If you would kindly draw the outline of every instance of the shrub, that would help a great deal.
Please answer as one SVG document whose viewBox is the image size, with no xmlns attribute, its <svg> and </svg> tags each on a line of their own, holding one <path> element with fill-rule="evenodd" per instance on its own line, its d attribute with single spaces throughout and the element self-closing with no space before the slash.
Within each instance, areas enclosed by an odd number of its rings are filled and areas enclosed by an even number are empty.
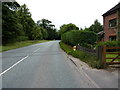
<svg viewBox="0 0 120 90">
<path fill-rule="evenodd" d="M 107 42 L 103 42 L 97 43 L 96 47 L 104 45 L 108 47 L 120 47 L 120 41 L 105 41 Z"/>
<path fill-rule="evenodd" d="M 97 36 L 94 32 L 90 31 L 81 31 L 74 30 L 70 31 L 66 33 L 63 34 L 61 39 L 63 40 L 61 41 L 65 43 L 73 46 L 79 44 L 82 46 L 86 47 L 90 45 L 94 45 L 94 44 L 97 40 Z"/>
<path fill-rule="evenodd" d="M 120 47 L 120 41 L 105 41 L 107 42 L 103 42 L 97 43 L 96 48 L 98 48 L 98 46 L 103 46 L 104 45 L 108 47 Z M 108 49 L 107 52 L 116 51 L 116 49 Z"/>
<path fill-rule="evenodd" d="M 24 41 L 28 40 L 28 37 L 24 36 L 19 36 L 16 41 L 20 42 L 18 41 Z"/>
</svg>

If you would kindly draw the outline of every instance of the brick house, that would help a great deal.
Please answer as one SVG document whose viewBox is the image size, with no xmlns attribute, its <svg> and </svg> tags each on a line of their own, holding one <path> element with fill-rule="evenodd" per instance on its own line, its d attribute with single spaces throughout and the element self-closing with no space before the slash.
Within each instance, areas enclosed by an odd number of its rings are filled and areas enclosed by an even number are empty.
<svg viewBox="0 0 120 90">
<path fill-rule="evenodd" d="M 102 41 L 106 41 L 111 40 L 109 41 L 114 40 L 120 40 L 120 3 L 119 3 L 111 9 L 105 13 L 103 15 L 103 19 L 104 33 L 104 37 Z"/>
</svg>

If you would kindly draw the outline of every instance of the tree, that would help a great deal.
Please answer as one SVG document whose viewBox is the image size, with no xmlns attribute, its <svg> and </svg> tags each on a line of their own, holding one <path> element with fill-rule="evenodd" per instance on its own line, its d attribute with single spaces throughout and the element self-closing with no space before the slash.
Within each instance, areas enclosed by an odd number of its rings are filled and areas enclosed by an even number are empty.
<svg viewBox="0 0 120 90">
<path fill-rule="evenodd" d="M 2 15 L 3 13 L 2 18 L 2 27 L 3 31 L 2 34 L 3 44 L 5 44 L 9 42 L 15 42 L 17 38 L 21 35 L 22 35 L 23 31 L 22 33 L 22 28 L 23 28 L 21 24 L 19 22 L 16 16 L 16 12 L 15 11 L 17 7 L 16 8 L 16 3 L 7 2 L 3 2 L 2 5 Z"/>
<path fill-rule="evenodd" d="M 55 25 L 53 25 L 52 22 L 46 19 L 42 19 L 42 20 L 37 21 L 37 25 L 40 27 L 41 27 L 42 32 L 44 35 L 43 35 L 44 39 L 47 39 L 48 40 L 56 39 L 57 38 L 57 32 L 56 32 Z M 48 32 L 46 33 L 46 31 Z M 47 35 L 48 34 L 48 35 Z"/>
<path fill-rule="evenodd" d="M 42 27 L 39 27 L 40 32 L 41 31 L 43 38 L 43 39 L 47 39 L 48 38 L 48 34 L 47 30 Z"/>
<path fill-rule="evenodd" d="M 2 19 L 3 35 L 2 33 L 3 44 L 7 44 L 8 43 L 20 41 L 27 40 L 29 39 L 30 40 L 43 39 L 43 37 L 46 38 L 48 37 L 42 36 L 42 34 L 39 27 L 37 26 L 36 25 L 32 18 L 31 17 L 31 12 L 30 14 L 29 10 L 25 4 L 21 6 L 16 2 L 3 2 L 2 5 L 2 10 L 3 16 L 2 14 Z M 44 29 L 43 32 L 45 34 L 46 34 Z"/>
<path fill-rule="evenodd" d="M 40 30 L 40 27 L 36 26 L 34 26 L 34 30 L 32 32 L 32 37 L 30 37 L 34 40 L 39 40 L 43 39 L 43 36 Z"/>
<path fill-rule="evenodd" d="M 60 28 L 60 32 L 59 30 L 60 35 L 61 35 L 69 31 L 74 30 L 79 30 L 79 28 L 75 25 L 71 23 L 69 24 L 63 24 Z"/>
<path fill-rule="evenodd" d="M 35 31 L 33 31 L 34 29 L 35 23 L 31 17 L 31 12 L 30 14 L 29 10 L 25 4 L 21 6 L 18 11 L 18 17 L 19 15 L 18 19 L 19 17 L 19 21 L 23 27 L 24 33 L 25 31 L 25 36 L 27 36 L 30 40 L 33 39 L 32 36 L 33 33 L 31 33 Z"/>
<path fill-rule="evenodd" d="M 37 23 L 37 25 L 47 30 L 48 29 L 52 27 L 53 27 L 55 26 L 51 24 L 52 22 L 46 19 L 41 19 L 43 20 L 38 20 Z"/>
<path fill-rule="evenodd" d="M 54 28 L 55 29 L 49 29 L 48 32 L 49 34 L 47 39 L 51 40 L 56 39 L 58 39 L 58 36 L 56 31 L 58 30 Z"/>
<path fill-rule="evenodd" d="M 97 19 L 96 21 L 95 19 L 94 24 L 92 24 L 89 28 L 89 30 L 94 32 L 97 33 L 101 31 L 103 31 L 103 27 L 100 22 L 99 23 Z"/>
</svg>

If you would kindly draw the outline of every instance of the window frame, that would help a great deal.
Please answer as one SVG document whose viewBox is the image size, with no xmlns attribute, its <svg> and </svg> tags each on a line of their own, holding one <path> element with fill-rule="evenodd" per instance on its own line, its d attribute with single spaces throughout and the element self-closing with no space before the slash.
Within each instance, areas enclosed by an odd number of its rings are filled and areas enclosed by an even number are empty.
<svg viewBox="0 0 120 90">
<path fill-rule="evenodd" d="M 116 18 L 109 20 L 109 28 L 116 28 L 117 26 L 117 18 Z"/>
</svg>

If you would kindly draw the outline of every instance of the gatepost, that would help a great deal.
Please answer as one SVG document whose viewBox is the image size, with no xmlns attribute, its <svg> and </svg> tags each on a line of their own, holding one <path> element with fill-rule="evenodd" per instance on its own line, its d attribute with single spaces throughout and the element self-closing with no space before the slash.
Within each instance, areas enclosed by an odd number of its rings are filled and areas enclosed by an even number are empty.
<svg viewBox="0 0 120 90">
<path fill-rule="evenodd" d="M 106 51 L 105 46 L 99 46 L 97 50 L 97 57 L 99 61 L 100 65 L 102 65 L 103 68 L 107 67 L 106 66 L 106 60 L 105 62 L 106 58 L 105 60 L 106 55 Z"/>
</svg>

